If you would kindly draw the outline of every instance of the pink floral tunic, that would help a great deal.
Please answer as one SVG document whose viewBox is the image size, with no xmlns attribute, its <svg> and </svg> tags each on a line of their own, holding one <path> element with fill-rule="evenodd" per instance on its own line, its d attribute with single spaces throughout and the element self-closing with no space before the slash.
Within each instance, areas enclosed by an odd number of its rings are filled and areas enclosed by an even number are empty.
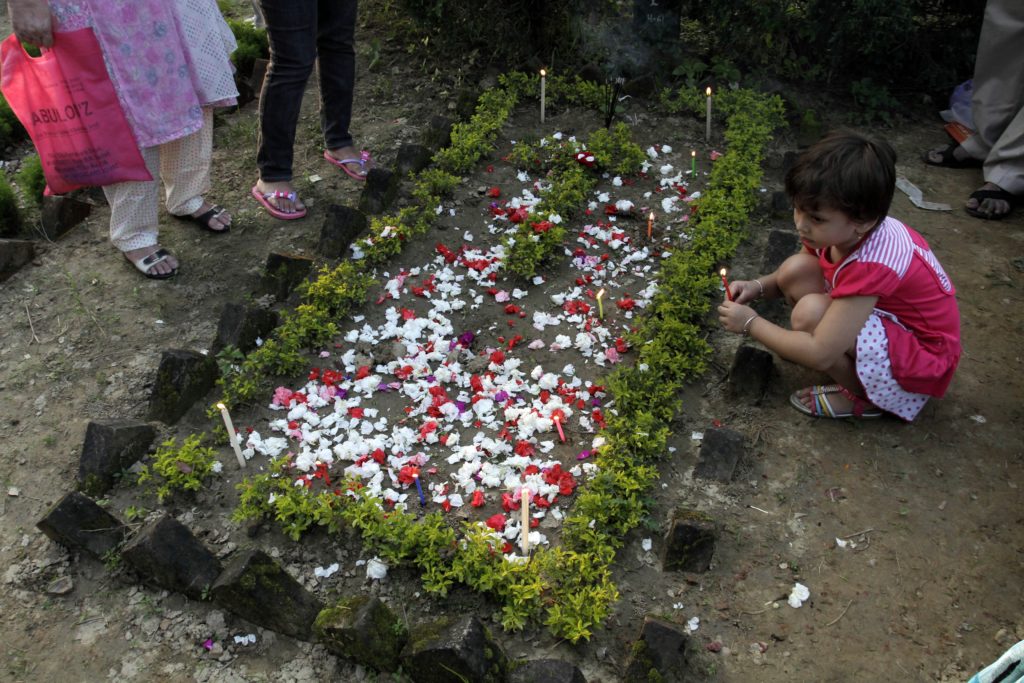
<svg viewBox="0 0 1024 683">
<path fill-rule="evenodd" d="M 49 0 L 57 32 L 92 27 L 102 48 L 111 79 L 140 147 L 151 147 L 185 136 L 201 128 L 203 123 L 202 106 L 233 104 L 237 95 L 229 55 L 237 45 L 214 0 Z"/>
</svg>

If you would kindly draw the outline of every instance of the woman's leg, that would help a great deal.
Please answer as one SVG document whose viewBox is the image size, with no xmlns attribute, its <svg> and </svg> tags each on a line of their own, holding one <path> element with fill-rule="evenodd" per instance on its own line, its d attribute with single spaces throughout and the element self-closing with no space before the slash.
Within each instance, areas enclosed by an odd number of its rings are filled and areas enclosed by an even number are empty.
<svg viewBox="0 0 1024 683">
<path fill-rule="evenodd" d="M 111 242 L 130 259 L 134 261 L 158 251 L 158 208 L 160 188 L 156 180 L 139 182 L 126 182 L 104 186 L 103 191 L 111 208 L 110 229 Z M 140 150 L 151 175 L 156 179 L 160 166 L 160 152 L 158 147 L 148 147 Z M 152 266 L 151 272 L 155 274 L 171 273 L 180 264 L 171 256 Z"/>
<path fill-rule="evenodd" d="M 293 152 L 296 129 L 305 87 L 317 59 L 316 48 L 318 0 L 262 0 L 261 5 L 267 28 L 270 47 L 270 61 L 260 98 L 260 131 L 257 158 L 260 175 L 257 190 L 263 193 L 278 191 L 292 192 Z M 280 209 L 287 212 L 302 208 L 301 203 L 274 196 L 269 201 Z"/>
<path fill-rule="evenodd" d="M 203 108 L 203 127 L 192 134 L 161 145 L 160 150 L 160 173 L 165 186 L 167 210 L 175 216 L 200 216 L 211 209 L 212 205 L 204 200 L 204 195 L 210 191 L 210 171 L 212 156 L 213 124 L 213 108 Z M 222 212 L 210 220 L 210 230 L 221 231 L 230 226 L 232 217 L 226 212 Z"/>
<path fill-rule="evenodd" d="M 357 14 L 357 0 L 320 0 L 319 23 L 317 38 L 318 62 L 318 72 L 321 94 L 321 122 L 326 148 L 331 156 L 337 159 L 358 159 L 360 154 L 354 147 L 354 142 L 349 128 L 351 124 L 355 74 L 355 26 Z M 347 165 L 351 171 L 363 175 L 366 171 L 363 164 L 352 163 Z"/>
</svg>

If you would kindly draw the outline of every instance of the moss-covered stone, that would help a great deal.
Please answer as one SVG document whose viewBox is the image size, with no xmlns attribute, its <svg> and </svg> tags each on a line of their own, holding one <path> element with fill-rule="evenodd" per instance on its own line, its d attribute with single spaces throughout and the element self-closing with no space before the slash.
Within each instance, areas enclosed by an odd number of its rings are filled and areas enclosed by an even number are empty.
<svg viewBox="0 0 1024 683">
<path fill-rule="evenodd" d="M 486 628 L 475 616 L 470 615 L 455 619 L 443 618 L 414 627 L 410 633 L 409 641 L 402 653 L 401 659 L 403 666 L 416 683 L 445 683 L 461 679 L 486 683 L 497 683 L 506 681 L 508 661 L 504 653 Z"/>
<path fill-rule="evenodd" d="M 374 597 L 359 595 L 342 599 L 335 607 L 322 610 L 314 623 L 313 630 L 319 640 L 333 653 L 380 671 L 391 672 L 398 669 L 401 652 L 408 638 L 408 630 L 404 622 L 400 619 L 382 602 Z"/>
<path fill-rule="evenodd" d="M 260 550 L 251 549 L 237 555 L 228 565 L 211 588 L 211 597 L 216 604 L 254 623 L 289 636 L 307 640 L 311 637 L 313 624 L 323 607 L 319 600 L 307 591 L 270 557 Z"/>
</svg>

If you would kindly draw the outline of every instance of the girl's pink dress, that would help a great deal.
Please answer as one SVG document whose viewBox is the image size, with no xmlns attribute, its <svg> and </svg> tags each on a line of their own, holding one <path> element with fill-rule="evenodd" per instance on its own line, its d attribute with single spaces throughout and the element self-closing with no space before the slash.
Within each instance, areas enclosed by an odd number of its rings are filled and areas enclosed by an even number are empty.
<svg viewBox="0 0 1024 683">
<path fill-rule="evenodd" d="M 237 95 L 229 56 L 237 45 L 214 0 L 50 0 L 51 11 L 55 18 L 57 32 L 92 27 L 101 46 L 110 76 L 140 147 L 152 147 L 187 135 L 203 127 L 202 106 L 233 104 Z"/>
<path fill-rule="evenodd" d="M 826 250 L 815 250 L 831 297 L 864 296 L 878 297 L 874 312 L 858 336 L 856 366 L 858 375 L 870 400 L 879 407 L 909 420 L 913 419 L 930 396 L 942 397 L 949 385 L 961 356 L 960 321 L 954 286 L 922 236 L 895 218 L 888 217 L 841 263 L 829 262 Z"/>
</svg>

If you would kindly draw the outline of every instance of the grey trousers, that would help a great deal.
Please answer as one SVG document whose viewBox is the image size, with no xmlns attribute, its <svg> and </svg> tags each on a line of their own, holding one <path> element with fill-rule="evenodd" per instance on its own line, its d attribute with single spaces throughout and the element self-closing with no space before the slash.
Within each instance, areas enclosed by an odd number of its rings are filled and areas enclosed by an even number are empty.
<svg viewBox="0 0 1024 683">
<path fill-rule="evenodd" d="M 986 180 L 1015 195 L 1024 195 L 1024 3 L 1020 0 L 987 0 L 976 60 L 973 83 L 972 114 L 977 133 L 963 142 L 961 147 L 973 157 L 984 161 L 983 173 Z"/>
</svg>

